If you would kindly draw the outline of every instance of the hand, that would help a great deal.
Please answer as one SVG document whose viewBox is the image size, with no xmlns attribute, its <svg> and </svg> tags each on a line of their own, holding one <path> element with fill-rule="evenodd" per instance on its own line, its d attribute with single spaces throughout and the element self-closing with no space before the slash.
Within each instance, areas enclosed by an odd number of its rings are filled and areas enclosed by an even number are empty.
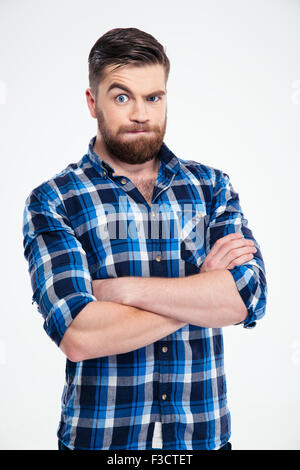
<svg viewBox="0 0 300 470">
<path fill-rule="evenodd" d="M 93 294 L 97 299 L 99 301 L 107 301 L 121 303 L 125 303 L 125 295 L 127 291 L 126 286 L 126 280 L 123 276 L 119 278 L 112 278 L 96 280 L 92 281 Z"/>
<path fill-rule="evenodd" d="M 240 265 L 248 261 L 253 258 L 253 254 L 257 251 L 252 240 L 245 239 L 240 232 L 236 232 L 227 235 L 219 239 L 218 239 L 205 259 L 201 267 L 200 273 L 222 269 L 231 269 L 237 265 Z"/>
</svg>

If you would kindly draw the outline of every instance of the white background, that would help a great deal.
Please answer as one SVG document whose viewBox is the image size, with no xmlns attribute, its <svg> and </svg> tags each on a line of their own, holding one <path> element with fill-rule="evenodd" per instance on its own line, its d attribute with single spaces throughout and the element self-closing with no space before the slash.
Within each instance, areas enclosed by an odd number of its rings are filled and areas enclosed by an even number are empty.
<svg viewBox="0 0 300 470">
<path fill-rule="evenodd" d="M 22 219 L 25 199 L 33 188 L 85 154 L 91 137 L 96 134 L 96 121 L 90 117 L 84 93 L 88 85 L 88 54 L 97 39 L 110 29 L 117 27 L 136 27 L 150 33 L 162 43 L 171 62 L 171 70 L 168 85 L 168 123 L 165 142 L 177 156 L 198 161 L 222 170 L 229 174 L 251 229 L 261 248 L 266 267 L 269 292 L 266 316 L 251 331 L 240 326 L 224 328 L 225 354 L 229 404 L 232 416 L 232 443 L 234 449 L 300 449 L 299 383 L 300 367 L 299 274 L 299 199 L 300 47 L 300 0 L 251 0 L 188 1 L 160 0 L 142 1 L 0 0 L 0 79 L 1 229 L 2 266 L 1 271 L 0 378 L 0 449 L 57 449 L 56 433 L 60 414 L 60 401 L 64 380 L 65 357 L 43 330 L 41 317 L 31 302 L 32 293 L 26 260 L 23 256 Z"/>
</svg>

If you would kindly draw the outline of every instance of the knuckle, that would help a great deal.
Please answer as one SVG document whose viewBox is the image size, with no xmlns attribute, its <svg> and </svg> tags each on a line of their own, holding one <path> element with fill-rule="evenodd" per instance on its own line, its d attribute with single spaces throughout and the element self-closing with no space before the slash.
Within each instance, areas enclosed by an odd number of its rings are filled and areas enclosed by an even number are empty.
<svg viewBox="0 0 300 470">
<path fill-rule="evenodd" d="M 221 239 L 219 239 L 215 242 L 215 246 L 219 247 L 221 244 Z"/>
<path fill-rule="evenodd" d="M 207 259 L 206 266 L 208 269 L 212 269 L 214 267 L 214 263 L 212 259 L 209 259 L 208 261 Z"/>
</svg>

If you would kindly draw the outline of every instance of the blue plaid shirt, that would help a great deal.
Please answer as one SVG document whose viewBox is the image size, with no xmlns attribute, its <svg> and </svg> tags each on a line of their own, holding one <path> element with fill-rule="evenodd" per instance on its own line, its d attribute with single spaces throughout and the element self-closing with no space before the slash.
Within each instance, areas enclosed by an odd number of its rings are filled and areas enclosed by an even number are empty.
<svg viewBox="0 0 300 470">
<path fill-rule="evenodd" d="M 265 313 L 267 292 L 264 263 L 259 245 L 254 238 L 242 211 L 237 193 L 234 189 L 227 174 L 218 169 L 194 161 L 178 158 L 163 142 L 159 154 L 160 164 L 158 176 L 154 188 L 151 207 L 129 178 L 114 175 L 114 169 L 93 151 L 95 136 L 90 141 L 87 154 L 32 190 L 26 200 L 23 219 L 24 255 L 28 262 L 33 294 L 32 299 L 43 319 L 44 330 L 58 346 L 66 330 L 72 321 L 89 302 L 97 301 L 92 289 L 92 280 L 123 276 L 174 277 L 188 276 L 200 272 L 201 265 L 216 240 L 230 233 L 240 231 L 245 238 L 254 240 L 257 251 L 249 262 L 230 269 L 238 290 L 248 310 L 248 315 L 242 326 L 252 328 Z M 119 449 L 138 450 L 155 448 L 172 449 L 218 449 L 228 441 L 230 436 L 230 412 L 227 405 L 222 328 L 206 328 L 188 324 L 182 328 L 154 343 L 131 352 L 77 362 L 66 359 L 66 376 L 61 402 L 61 417 L 57 433 L 59 439 L 70 449 Z M 137 236 L 132 235 L 132 227 L 145 220 L 145 228 L 149 228 L 153 210 L 156 214 L 157 224 L 152 232 L 140 229 Z"/>
</svg>

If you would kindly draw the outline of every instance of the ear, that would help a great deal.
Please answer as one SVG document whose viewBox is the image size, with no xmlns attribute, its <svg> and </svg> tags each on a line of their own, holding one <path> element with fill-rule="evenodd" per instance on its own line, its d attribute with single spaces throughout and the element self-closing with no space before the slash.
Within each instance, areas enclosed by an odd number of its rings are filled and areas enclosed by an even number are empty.
<svg viewBox="0 0 300 470">
<path fill-rule="evenodd" d="M 87 88 L 85 93 L 88 106 L 90 113 L 93 118 L 96 118 L 95 107 L 95 99 L 93 94 L 91 88 Z"/>
</svg>

